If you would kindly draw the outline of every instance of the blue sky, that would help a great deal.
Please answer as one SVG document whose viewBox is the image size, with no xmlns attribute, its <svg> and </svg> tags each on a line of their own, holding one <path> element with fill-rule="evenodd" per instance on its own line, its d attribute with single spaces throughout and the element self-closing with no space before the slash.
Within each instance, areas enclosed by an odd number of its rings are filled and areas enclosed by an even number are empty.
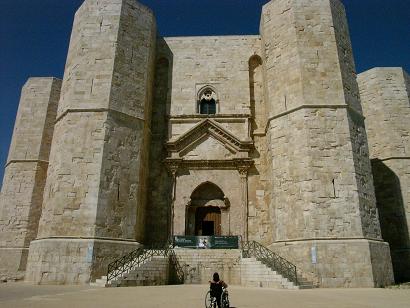
<svg viewBox="0 0 410 308">
<path fill-rule="evenodd" d="M 83 0 L 0 0 L 0 184 L 3 178 L 4 165 L 6 161 L 19 99 L 21 87 L 30 76 L 53 76 L 62 78 L 74 13 Z M 343 0 L 347 11 L 357 71 L 361 72 L 376 66 L 402 66 L 410 73 L 410 0 Z M 258 34 L 261 6 L 269 0 L 139 0 L 151 8 L 156 14 L 159 33 L 163 36 L 206 35 Z"/>
</svg>

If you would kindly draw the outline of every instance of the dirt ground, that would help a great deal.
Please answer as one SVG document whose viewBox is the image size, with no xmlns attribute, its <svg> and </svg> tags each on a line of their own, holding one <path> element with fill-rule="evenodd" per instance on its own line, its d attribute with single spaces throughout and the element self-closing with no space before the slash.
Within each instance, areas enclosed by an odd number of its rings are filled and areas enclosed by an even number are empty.
<svg viewBox="0 0 410 308">
<path fill-rule="evenodd" d="M 204 285 L 193 285 L 146 287 L 112 288 L 94 288 L 86 286 L 40 286 L 19 282 L 0 284 L 0 307 L 43 307 L 73 308 L 82 307 L 118 307 L 157 308 L 163 307 L 174 308 L 196 308 L 205 307 L 204 298 L 208 287 Z M 317 308 L 323 307 L 330 308 L 344 307 L 395 308 L 410 308 L 410 289 L 327 289 L 299 290 L 293 291 L 287 290 L 237 287 L 229 286 L 231 307 L 240 308 L 279 307 L 288 308 L 292 307 Z"/>
</svg>

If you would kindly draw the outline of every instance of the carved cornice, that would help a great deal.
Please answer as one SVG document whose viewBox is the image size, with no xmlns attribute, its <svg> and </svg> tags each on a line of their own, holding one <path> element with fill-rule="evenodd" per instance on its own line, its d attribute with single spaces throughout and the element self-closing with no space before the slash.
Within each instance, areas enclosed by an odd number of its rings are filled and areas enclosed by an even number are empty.
<svg viewBox="0 0 410 308">
<path fill-rule="evenodd" d="M 171 175 L 175 176 L 179 168 L 180 164 L 182 161 L 182 159 L 173 159 L 171 160 L 166 160 L 165 163 L 169 172 L 171 173 Z"/>
<path fill-rule="evenodd" d="M 252 118 L 252 114 L 227 114 L 223 113 L 225 114 L 189 114 L 173 115 L 167 116 L 168 119 L 172 121 L 172 120 L 185 119 L 209 119 L 207 118 L 214 119 L 231 119 L 229 118 L 238 119 L 245 119 Z"/>
<path fill-rule="evenodd" d="M 191 160 L 175 159 L 167 158 L 164 162 L 168 167 L 168 169 L 174 168 L 179 169 L 179 168 L 198 169 L 223 169 L 232 170 L 236 169 L 240 172 L 244 172 L 248 170 L 253 164 L 253 160 L 248 158 L 240 158 L 225 160 Z"/>
</svg>

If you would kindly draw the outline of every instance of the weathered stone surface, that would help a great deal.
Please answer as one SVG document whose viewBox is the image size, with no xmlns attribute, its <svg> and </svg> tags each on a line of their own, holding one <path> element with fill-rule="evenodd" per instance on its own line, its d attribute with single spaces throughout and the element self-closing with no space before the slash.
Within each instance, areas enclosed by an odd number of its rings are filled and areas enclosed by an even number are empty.
<svg viewBox="0 0 410 308">
<path fill-rule="evenodd" d="M 326 287 L 384 286 L 392 282 L 390 252 L 383 238 L 390 242 L 396 272 L 406 273 L 408 230 L 409 170 L 408 166 L 409 126 L 409 78 L 400 70 L 372 70 L 358 76 L 367 127 L 366 131 L 344 8 L 339 0 L 271 0 L 263 8 L 259 35 L 214 36 L 157 38 L 153 13 L 135 0 L 86 0 L 76 13 L 55 125 L 47 120 L 45 127 L 55 127 L 48 168 L 41 161 L 47 161 L 52 131 L 40 129 L 46 111 L 39 109 L 22 122 L 18 118 L 2 194 L 3 225 L 15 226 L 0 236 L 2 246 L 7 248 L 7 267 L 23 268 L 29 245 L 27 280 L 45 283 L 86 283 L 104 274 L 108 263 L 142 244 L 163 243 L 173 235 L 204 235 L 208 233 L 241 236 L 242 240 L 255 240 L 277 251 L 295 264 L 303 275 Z M 39 209 L 32 213 L 15 207 L 7 198 L 13 198 L 29 209 Z M 234 282 L 239 276 L 228 265 L 221 268 Z M 26 227 L 28 217 L 37 222 L 42 208 L 39 228 Z M 11 247 L 22 257 L 10 260 Z M 370 139 L 370 157 L 379 159 L 370 164 L 367 132 Z M 19 247 L 12 244 L 16 236 L 22 243 Z M 376 195 L 381 216 L 381 230 L 376 203 Z M 312 247 L 318 256 L 312 264 Z M 210 274 L 210 267 L 205 266 L 204 277 Z M 24 164 L 9 163 L 13 160 L 24 160 Z M 28 112 L 22 100 L 21 109 Z"/>
<path fill-rule="evenodd" d="M 72 238 L 89 238 L 90 243 L 95 244 L 94 239 L 118 240 L 117 246 L 122 247 L 122 240 L 133 242 L 134 247 L 143 240 L 145 213 L 149 134 L 156 29 L 153 15 L 148 9 L 132 0 L 99 1 L 86 0 L 76 14 L 63 82 L 55 132 L 55 141 L 52 146 L 41 220 L 37 240 L 32 242 L 28 264 L 29 280 L 45 283 L 85 283 L 101 274 L 114 255 L 119 256 L 128 249 L 119 249 L 114 244 L 103 249 L 92 248 L 92 260 L 84 266 L 85 274 L 74 277 L 71 269 L 86 256 L 82 250 L 77 253 L 75 259 L 70 258 L 70 252 L 61 260 L 47 256 L 53 241 L 44 246 L 40 240 L 59 236 L 59 251 L 72 250 Z M 43 271 L 50 273 L 42 276 Z M 104 241 L 98 244 L 104 246 Z"/>
<path fill-rule="evenodd" d="M 48 238 L 32 241 L 30 248 L 28 259 L 28 265 L 25 278 L 26 281 L 42 284 L 85 284 L 107 273 L 107 265 L 111 262 L 128 253 L 133 250 L 137 249 L 140 245 L 134 241 L 127 241 L 96 239 L 64 238 Z"/>
<path fill-rule="evenodd" d="M 0 276 L 11 278 L 22 278 L 25 272 L 29 243 L 36 238 L 39 220 L 41 213 L 44 187 L 45 183 L 50 149 L 61 85 L 61 81 L 54 78 L 30 78 L 23 87 L 12 140 L 8 157 L 0 199 Z"/>
<path fill-rule="evenodd" d="M 344 10 L 339 1 L 284 1 L 276 0 L 265 5 L 262 12 L 261 31 L 264 50 L 266 77 L 266 91 L 269 103 L 268 138 L 269 151 L 272 158 L 272 217 L 274 228 L 273 247 L 283 241 L 288 245 L 286 255 L 293 259 L 300 255 L 305 261 L 298 259 L 296 263 L 305 271 L 309 271 L 305 253 L 289 243 L 314 239 L 328 239 L 327 246 L 332 248 L 332 238 L 344 238 L 381 239 L 380 229 L 375 201 L 367 143 L 357 84 L 355 80 L 354 67 Z M 353 277 L 350 283 L 339 277 L 344 270 L 349 271 L 348 262 L 335 276 L 340 278 L 331 283 L 324 280 L 327 275 L 324 264 L 329 267 L 339 267 L 335 254 L 325 254 L 319 261 L 316 274 L 321 278 L 320 284 L 324 286 L 344 286 L 373 285 L 372 266 L 376 266 L 375 259 L 359 259 L 363 267 L 371 269 L 361 277 Z M 360 252 L 370 254 L 369 244 L 365 244 Z M 392 271 L 386 271 L 380 276 L 389 277 Z M 392 281 L 391 277 L 383 281 L 388 283 Z M 382 268 L 374 267 L 375 271 Z"/>
<path fill-rule="evenodd" d="M 368 134 L 373 173 L 383 238 L 390 244 L 392 259 L 396 282 L 408 281 L 410 277 L 410 234 L 409 230 L 410 222 L 410 159 L 409 155 L 410 147 L 410 79 L 407 73 L 401 68 L 375 68 L 360 74 L 358 78 L 363 109 L 366 119 L 366 127 Z"/>
<path fill-rule="evenodd" d="M 339 287 L 379 287 L 391 284 L 393 275 L 388 244 L 382 241 L 375 241 L 363 239 L 340 239 L 336 240 L 326 239 L 276 242 L 270 248 L 298 266 L 303 271 L 303 275 L 311 281 L 318 284 L 319 286 L 332 288 Z"/>
</svg>

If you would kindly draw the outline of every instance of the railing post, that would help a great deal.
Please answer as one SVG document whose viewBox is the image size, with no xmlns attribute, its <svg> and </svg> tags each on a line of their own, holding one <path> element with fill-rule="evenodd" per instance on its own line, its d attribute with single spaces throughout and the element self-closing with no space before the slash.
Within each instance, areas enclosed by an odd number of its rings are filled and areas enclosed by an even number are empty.
<svg viewBox="0 0 410 308">
<path fill-rule="evenodd" d="M 295 284 L 298 285 L 298 281 L 297 272 L 296 266 L 294 269 L 295 279 Z"/>
</svg>

